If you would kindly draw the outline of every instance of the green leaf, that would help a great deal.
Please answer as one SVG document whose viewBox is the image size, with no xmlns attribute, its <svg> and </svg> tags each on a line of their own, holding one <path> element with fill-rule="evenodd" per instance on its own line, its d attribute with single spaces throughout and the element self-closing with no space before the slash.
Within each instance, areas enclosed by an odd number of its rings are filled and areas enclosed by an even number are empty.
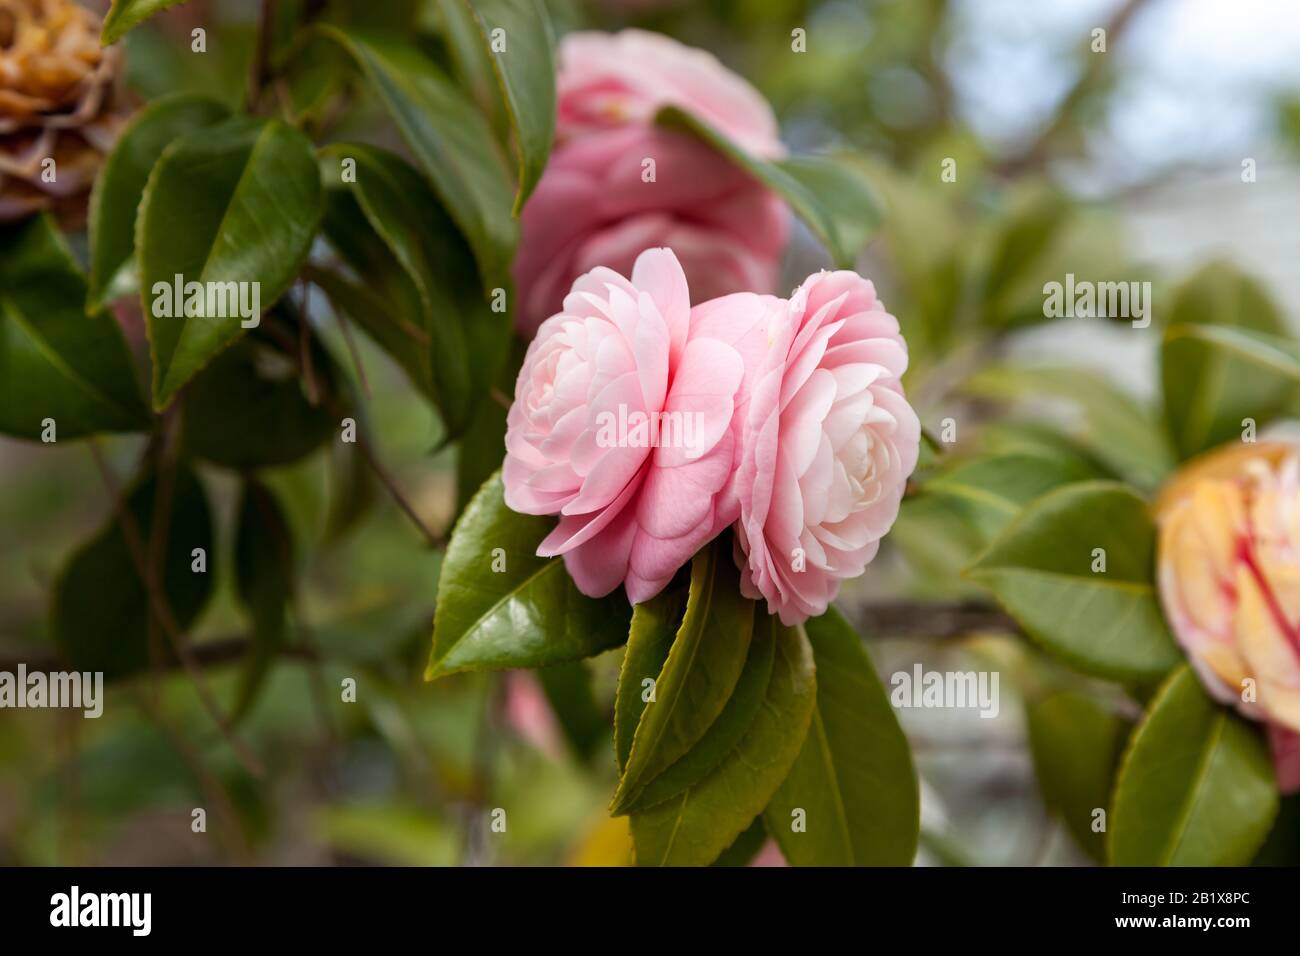
<svg viewBox="0 0 1300 956">
<path fill-rule="evenodd" d="M 396 155 L 357 143 L 331 146 L 322 153 L 322 168 L 335 171 L 326 181 L 330 198 L 326 234 L 359 274 L 368 280 L 367 263 L 376 262 L 380 274 L 391 273 L 391 267 L 377 262 L 380 255 L 362 245 L 371 230 L 408 277 L 417 297 L 399 287 L 396 304 L 407 313 L 407 321 L 424 332 L 428 343 L 417 341 L 397 328 L 388 314 L 395 303 L 340 301 L 334 289 L 332 300 L 344 306 L 367 330 L 384 323 L 383 342 L 418 384 L 426 381 L 451 436 L 459 436 L 469 426 L 501 362 L 511 332 L 503 314 L 491 312 L 476 280 L 473 256 L 419 174 Z M 335 194 L 345 190 L 351 194 L 370 228 L 359 227 Z M 355 161 L 355 183 L 343 184 L 337 174 L 346 158 Z M 391 288 L 399 283 L 390 274 L 381 285 Z"/>
<path fill-rule="evenodd" d="M 602 599 L 592 599 L 579 592 L 560 558 L 540 558 L 535 551 L 554 523 L 552 518 L 521 515 L 509 509 L 503 499 L 503 483 L 498 473 L 487 482 L 466 508 L 455 528 L 442 566 L 434 624 L 433 647 L 426 680 L 461 671 L 537 667 L 583 659 L 625 642 L 631 610 L 621 589 Z"/>
<path fill-rule="evenodd" d="M 775 617 L 762 617 L 753 641 L 775 641 L 774 662 L 762 707 L 738 744 L 709 775 L 693 787 L 656 806 L 631 814 L 630 820 L 638 865 L 707 865 L 715 861 L 758 816 L 787 775 L 806 737 L 815 702 L 816 682 L 812 651 L 802 630 L 783 628 Z"/>
<path fill-rule="evenodd" d="M 967 572 L 968 577 L 989 589 L 1029 635 L 1068 663 L 1089 674 L 1144 684 L 1161 679 L 1182 657 L 1168 632 L 1153 587 L 1155 530 L 1145 502 L 1124 485 L 1104 482 L 1088 482 L 1065 486 L 1031 503 Z M 1104 557 L 1105 571 L 1092 571 Z"/>
<path fill-rule="evenodd" d="M 589 761 L 608 734 L 608 720 L 595 697 L 590 669 L 584 661 L 576 661 L 539 668 L 535 672 L 551 708 L 569 745 L 581 761 Z"/>
<path fill-rule="evenodd" d="M 1253 418 L 1260 426 L 1269 421 L 1295 391 L 1294 358 L 1267 347 L 1270 337 L 1284 333 L 1285 326 L 1275 304 L 1259 284 L 1226 263 L 1211 263 L 1189 278 L 1176 293 L 1161 350 L 1161 376 L 1166 419 L 1173 444 L 1183 459 L 1223 442 L 1240 439 L 1244 418 Z M 1264 333 L 1264 338 L 1251 343 L 1251 333 Z M 1217 334 L 1198 327 L 1223 326 Z M 1245 333 L 1234 336 L 1230 329 Z"/>
<path fill-rule="evenodd" d="M 326 404 L 328 396 L 336 391 L 336 372 L 329 356 L 314 338 L 311 343 L 313 377 L 322 394 L 314 405 L 305 391 L 306 383 L 295 357 L 286 355 L 269 342 L 249 337 L 219 355 L 194 379 L 185 395 L 182 440 L 186 453 L 221 465 L 242 470 L 287 464 L 305 457 L 326 442 L 341 424 Z"/>
<path fill-rule="evenodd" d="M 1146 489 L 1154 489 L 1172 469 L 1173 457 L 1162 431 L 1138 404 L 1100 375 L 1076 368 L 999 366 L 981 370 L 967 381 L 965 388 L 977 396 L 1032 405 L 1036 415 L 1056 420 L 1081 449 L 1122 477 Z"/>
<path fill-rule="evenodd" d="M 764 812 L 764 821 L 790 863 L 797 865 L 857 866 L 878 865 L 907 866 L 914 860 L 919 834 L 919 790 L 909 745 L 870 658 L 849 623 L 833 606 L 823 616 L 806 621 L 805 627 L 813 651 L 817 675 L 816 704 L 808 734 L 793 767 Z M 793 831 L 795 810 L 803 810 L 804 832 Z"/>
<path fill-rule="evenodd" d="M 653 699 L 644 707 L 633 738 L 631 749 L 612 803 L 613 813 L 623 811 L 647 783 L 690 750 L 724 709 L 744 668 L 753 627 L 754 603 L 741 595 L 739 572 L 727 546 L 717 539 L 694 556 L 686 612 L 662 669 L 655 681 Z"/>
<path fill-rule="evenodd" d="M 216 124 L 229 113 L 221 103 L 206 97 L 189 94 L 179 94 L 154 101 L 136 113 L 122 132 L 99 173 L 90 199 L 89 224 L 91 255 L 87 311 L 94 312 L 116 297 L 138 288 L 134 258 L 137 211 L 149 174 L 167 146 L 181 135 Z"/>
<path fill-rule="evenodd" d="M 1196 354 L 1205 359 L 1204 350 L 1215 355 L 1224 363 L 1240 369 L 1243 376 L 1250 368 L 1257 372 L 1256 386 L 1267 393 L 1266 400 L 1259 404 L 1239 391 L 1222 395 L 1220 412 L 1224 421 L 1219 431 L 1229 440 L 1239 439 L 1245 427 L 1243 420 L 1250 417 L 1259 426 L 1283 413 L 1288 402 L 1294 399 L 1300 386 L 1300 345 L 1289 339 L 1249 329 L 1222 325 L 1185 324 L 1170 328 L 1165 335 L 1165 351 L 1175 363 L 1180 355 Z"/>
<path fill-rule="evenodd" d="M 85 315 L 85 281 L 54 226 L 47 216 L 36 216 L 0 232 L 0 433 L 36 440 L 42 436 L 44 419 L 54 419 L 57 439 L 64 440 L 97 433 L 148 429 L 152 417 L 142 398 L 134 366 L 118 324 L 106 311 Z"/>
<path fill-rule="evenodd" d="M 867 239 L 873 234 L 881 216 L 879 202 L 867 182 L 865 171 L 844 161 L 826 157 L 801 157 L 777 161 L 769 161 L 750 155 L 730 141 L 726 136 L 692 114 L 670 105 L 656 115 L 656 124 L 686 131 L 702 139 L 782 197 L 825 247 L 838 267 L 851 269 Z"/>
<path fill-rule="evenodd" d="M 256 283 L 260 309 L 270 308 L 292 282 L 308 252 L 320 215 L 320 181 L 310 144 L 301 133 L 279 121 L 238 118 L 175 140 L 164 152 L 149 178 L 139 212 L 136 247 L 140 263 L 142 299 L 149 331 L 154 368 L 153 393 L 155 408 L 161 408 L 210 360 L 244 331 L 238 309 L 224 308 L 227 317 L 186 316 L 169 318 L 156 314 L 154 288 L 173 288 L 177 274 L 186 282 L 220 283 L 229 295 L 230 283 Z"/>
<path fill-rule="evenodd" d="M 519 232 L 510 207 L 513 190 L 508 169 L 485 119 L 429 58 L 403 39 L 322 26 L 323 33 L 341 45 L 356 61 L 384 104 L 442 202 L 474 251 L 485 288 L 504 287 Z"/>
<path fill-rule="evenodd" d="M 122 678 L 147 668 L 152 660 L 167 661 L 175 658 L 169 638 L 150 608 L 148 593 L 121 522 L 116 514 L 104 529 L 72 554 L 52 588 L 51 630 L 75 670 L 102 671 L 107 680 Z M 209 509 L 201 484 L 187 468 L 161 475 L 147 474 L 128 492 L 126 507 L 144 555 L 154 553 L 160 557 L 155 573 L 172 618 L 182 635 L 194 623 L 212 591 L 213 534 Z M 208 572 L 193 571 L 193 549 L 202 548 L 208 561 Z M 155 526 L 163 529 L 164 539 L 151 549 Z"/>
<path fill-rule="evenodd" d="M 157 13 L 183 2 L 185 0 L 113 0 L 111 7 L 104 20 L 101 35 L 101 44 L 107 46 L 116 42 L 137 26 Z"/>
<path fill-rule="evenodd" d="M 752 724 L 763 704 L 773 668 L 775 645 L 769 630 L 766 636 L 756 635 L 750 642 L 748 655 L 735 688 L 722 711 L 699 740 L 683 756 L 654 778 L 616 812 L 621 815 L 655 806 L 696 785 L 718 766 L 736 747 Z"/>
<path fill-rule="evenodd" d="M 1094 810 L 1107 807 L 1115 773 L 1130 724 L 1091 695 L 1062 689 L 1026 702 L 1026 720 L 1029 746 L 1039 787 L 1045 806 L 1059 816 L 1081 849 L 1098 862 L 1105 862 L 1105 833 L 1094 830 Z"/>
<path fill-rule="evenodd" d="M 1015 329 L 1049 321 L 1045 289 L 1048 283 L 1064 283 L 1069 273 L 1088 283 L 1130 281 L 1133 267 L 1117 237 L 1123 233 L 1113 211 L 1078 205 L 1060 193 L 1034 185 L 1010 203 L 1010 213 L 995 226 L 979 293 L 978 322 L 993 329 Z M 1133 316 L 1081 318 L 1085 322 L 1129 321 Z M 1073 313 L 1073 303 L 1062 303 L 1065 315 Z"/>
<path fill-rule="evenodd" d="M 634 607 L 616 693 L 614 727 L 616 763 L 621 776 L 631 752 L 634 734 L 647 704 L 650 686 L 644 682 L 657 680 L 667 659 L 686 607 L 689 589 L 674 582 L 654 597 Z"/>
<path fill-rule="evenodd" d="M 518 186 L 513 211 L 516 217 L 539 180 L 546 165 L 554 137 L 557 106 L 553 33 L 546 10 L 540 0 L 459 0 L 475 19 L 482 48 L 491 62 L 510 116 L 519 162 Z M 493 49 L 493 33 L 497 29 L 505 47 L 499 52 Z"/>
<path fill-rule="evenodd" d="M 1193 670 L 1185 665 L 1175 671 L 1153 699 L 1146 716 L 1133 735 L 1121 765 L 1109 820 L 1109 857 L 1114 866 L 1234 866 L 1247 864 L 1268 834 L 1280 802 L 1267 747 L 1254 727 L 1206 697 Z"/>
<path fill-rule="evenodd" d="M 243 484 L 237 515 L 235 541 L 235 560 L 237 593 L 251 623 L 252 649 L 244 664 L 238 698 L 233 714 L 237 720 L 251 708 L 276 656 L 287 640 L 289 625 L 288 611 L 294 590 L 295 549 L 292 533 L 287 517 L 272 492 L 254 478 L 247 478 Z"/>
<path fill-rule="evenodd" d="M 966 460 L 924 482 L 923 493 L 949 497 L 961 503 L 972 524 L 987 541 L 1001 532 L 1026 504 L 1045 493 L 1062 485 L 1098 477 L 1096 473 L 1077 457 L 1021 453 L 980 456 Z"/>
<path fill-rule="evenodd" d="M 749 865 L 761 850 L 768 836 L 760 816 L 743 832 L 735 840 L 711 865 L 717 867 L 744 867 Z"/>
</svg>

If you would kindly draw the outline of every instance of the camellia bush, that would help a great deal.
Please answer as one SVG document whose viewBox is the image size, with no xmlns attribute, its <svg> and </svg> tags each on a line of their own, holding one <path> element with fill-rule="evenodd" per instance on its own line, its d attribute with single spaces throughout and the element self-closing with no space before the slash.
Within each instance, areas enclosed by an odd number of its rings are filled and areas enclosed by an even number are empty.
<svg viewBox="0 0 1300 956">
<path fill-rule="evenodd" d="M 121 92 L 131 57 L 217 56 L 204 27 L 167 12 L 168 31 L 131 46 L 171 1 L 115 0 L 102 18 L 66 0 L 16 0 L 0 8 L 0 432 L 42 448 L 83 442 L 114 503 L 98 531 L 68 550 L 48 587 L 49 662 L 137 690 L 169 670 L 189 678 L 224 754 L 257 780 L 266 758 L 241 730 L 266 699 L 279 661 L 330 658 L 299 623 L 306 550 L 346 538 L 383 485 L 438 559 L 425 607 L 402 608 L 419 619 L 420 695 L 451 695 L 465 675 L 532 669 L 570 745 L 612 780 L 598 861 L 680 866 L 749 862 L 769 840 L 790 865 L 911 865 L 922 833 L 918 776 L 897 711 L 914 692 L 880 676 L 862 638 L 891 636 L 859 595 L 905 608 L 902 631 L 923 633 L 937 617 L 979 619 L 965 631 L 1011 634 L 1024 662 L 1028 740 L 1044 803 L 1093 860 L 1121 865 L 1230 865 L 1293 859 L 1298 846 L 1290 794 L 1300 787 L 1300 451 L 1269 427 L 1295 411 L 1300 356 L 1265 288 L 1224 262 L 1144 291 L 1111 243 L 1091 241 L 1105 215 L 1038 181 L 1012 191 L 994 213 L 940 161 L 859 150 L 792 152 L 766 99 L 738 72 L 660 32 L 581 30 L 568 6 L 533 0 L 441 0 L 421 4 L 265 3 L 249 41 L 240 97 L 168 91 L 140 103 Z M 438 433 L 429 452 L 454 460 L 446 535 L 431 530 L 376 451 L 392 421 L 370 413 L 362 353 L 378 351 L 401 373 L 402 402 L 432 410 Z M 1146 406 L 1083 368 L 1018 364 L 1006 347 L 1029 327 L 1066 314 L 1157 343 L 1159 397 Z M 306 529 L 282 470 L 319 459 L 330 469 L 331 504 Z M 234 643 L 197 638 L 204 614 L 227 595 L 248 635 Z M 616 660 L 609 700 L 598 701 L 588 660 Z M 466 784 L 490 825 L 528 810 L 496 807 Z M 127 472 L 101 443 L 137 435 Z M 775 31 L 785 56 L 805 53 L 803 29 Z M 212 690 L 203 672 L 234 663 L 235 679 Z M 343 702 L 369 691 L 340 670 Z"/>
</svg>

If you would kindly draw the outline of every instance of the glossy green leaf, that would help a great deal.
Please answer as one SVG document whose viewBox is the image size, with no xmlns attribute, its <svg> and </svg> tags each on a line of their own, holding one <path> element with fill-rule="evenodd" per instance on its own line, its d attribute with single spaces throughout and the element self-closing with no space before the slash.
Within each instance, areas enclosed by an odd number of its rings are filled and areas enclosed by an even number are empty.
<svg viewBox="0 0 1300 956">
<path fill-rule="evenodd" d="M 327 235 L 357 272 L 368 281 L 373 274 L 363 271 L 372 261 L 382 279 L 379 288 L 396 288 L 397 301 L 362 302 L 338 298 L 338 291 L 326 283 L 327 292 L 368 330 L 383 325 L 381 344 L 392 352 L 417 384 L 426 381 L 451 436 L 461 435 L 470 424 L 501 362 L 510 332 L 505 315 L 491 311 L 476 280 L 472 255 L 419 174 L 396 155 L 361 144 L 340 144 L 324 150 L 321 157 L 330 199 L 326 222 Z M 365 247 L 366 235 L 373 231 L 405 274 L 416 294 L 413 299 L 375 249 Z M 360 226 L 335 194 L 344 189 L 352 196 L 370 229 Z M 427 342 L 409 335 L 389 313 L 399 308 L 408 325 L 420 329 Z M 343 183 L 338 176 L 346 159 L 355 162 L 355 182 Z"/>
<path fill-rule="evenodd" d="M 554 40 L 548 15 L 541 0 L 458 0 L 472 13 L 478 28 L 479 40 L 491 62 L 509 113 L 519 159 L 518 187 L 513 210 L 516 216 L 539 180 L 547 162 L 554 137 L 557 106 L 556 102 Z"/>
<path fill-rule="evenodd" d="M 733 751 L 753 723 L 764 700 L 773 667 L 775 644 L 770 628 L 759 628 L 765 633 L 755 635 L 750 642 L 747 656 L 734 690 L 722 711 L 696 743 L 682 756 L 619 806 L 615 814 L 625 814 L 655 806 L 698 784 Z"/>
<path fill-rule="evenodd" d="M 340 423 L 327 404 L 328 396 L 336 392 L 336 374 L 330 357 L 315 339 L 311 342 L 312 376 L 320 393 L 314 405 L 295 356 L 285 355 L 279 348 L 259 338 L 247 337 L 217 356 L 194 380 L 185 394 L 182 441 L 188 454 L 240 470 L 288 464 L 315 451 L 337 432 Z M 297 334 L 289 325 L 287 334 Z M 263 321 L 274 321 L 269 314 Z"/>
<path fill-rule="evenodd" d="M 764 812 L 766 826 L 791 864 L 844 866 L 911 865 L 919 835 L 919 790 L 909 746 L 884 688 L 860 640 L 843 616 L 834 608 L 804 624 L 813 651 L 817 676 L 816 705 L 807 737 L 793 767 Z M 796 816 L 803 828 L 795 830 Z"/>
<path fill-rule="evenodd" d="M 149 174 L 167 146 L 182 135 L 214 125 L 229 114 L 221 103 L 206 97 L 189 94 L 179 94 L 154 101 L 136 113 L 117 139 L 98 176 L 90 199 L 89 224 L 91 254 L 87 311 L 94 312 L 116 297 L 135 291 L 138 287 L 134 257 L 137 212 Z"/>
<path fill-rule="evenodd" d="M 1119 476 L 1147 489 L 1155 488 L 1173 467 L 1173 455 L 1161 429 L 1140 405 L 1100 375 L 1082 369 L 1054 367 L 995 366 L 981 370 L 967 381 L 965 389 L 978 396 L 1029 405 L 1037 417 L 1057 422 L 1078 446 Z"/>
<path fill-rule="evenodd" d="M 1189 278 L 1175 294 L 1161 351 L 1161 378 L 1169 435 L 1181 457 L 1186 458 L 1229 440 L 1240 440 L 1244 418 L 1253 418 L 1260 427 L 1278 412 L 1288 397 L 1295 394 L 1294 353 L 1288 358 L 1266 345 L 1269 336 L 1281 335 L 1286 329 L 1276 305 L 1259 284 L 1226 263 L 1211 263 Z M 1263 333 L 1265 338 L 1248 345 L 1251 333 Z M 1205 326 L 1228 327 L 1207 334 Z M 1230 329 L 1240 330 L 1244 335 L 1232 336 Z"/>
<path fill-rule="evenodd" d="M 1030 504 L 967 572 L 968 577 L 989 589 L 1035 641 L 1083 672 L 1116 679 L 1150 683 L 1161 678 L 1182 659 L 1166 627 L 1153 586 L 1155 530 L 1145 502 L 1124 485 L 1102 482 L 1088 482 L 1061 487 Z"/>
<path fill-rule="evenodd" d="M 713 862 L 754 822 L 788 773 L 804 742 L 815 703 L 816 683 L 812 651 L 802 630 L 783 628 L 775 617 L 761 617 L 757 640 L 775 640 L 774 663 L 762 708 L 737 745 L 708 776 L 691 788 L 657 806 L 629 815 L 638 865 L 707 865 Z"/>
<path fill-rule="evenodd" d="M 101 43 L 106 46 L 116 42 L 138 25 L 161 11 L 185 1 L 183 0 L 112 0 L 112 5 L 104 20 L 101 35 Z"/>
<path fill-rule="evenodd" d="M 881 217 L 879 201 L 867 183 L 865 171 L 844 161 L 826 157 L 802 157 L 771 162 L 748 154 L 721 133 L 693 115 L 676 107 L 664 107 L 656 117 L 656 122 L 665 127 L 684 130 L 701 138 L 782 197 L 825 246 L 837 267 L 851 268 L 866 241 L 873 233 Z"/>
<path fill-rule="evenodd" d="M 484 485 L 457 522 L 442 566 L 434 624 L 433 647 L 426 678 L 431 679 L 464 670 L 490 670 L 541 666 L 583 659 L 625 642 L 631 612 L 621 589 L 603 599 L 592 599 L 579 592 L 560 558 L 538 558 L 536 548 L 552 528 L 554 519 L 513 513 L 504 502 L 502 480 L 497 474 Z"/>
<path fill-rule="evenodd" d="M 125 677 L 149 667 L 151 660 L 174 660 L 171 642 L 156 616 L 151 613 L 148 593 L 123 526 L 115 514 L 105 528 L 72 554 L 53 586 L 51 616 L 53 634 L 75 670 L 102 671 L 108 680 Z M 153 552 L 160 557 L 155 573 L 172 618 L 182 635 L 193 624 L 209 597 L 215 572 L 211 516 L 204 491 L 193 473 L 183 467 L 161 477 L 149 474 L 128 491 L 127 508 L 145 555 L 149 555 L 155 527 L 164 529 L 164 538 Z M 194 549 L 204 549 L 208 571 L 194 571 Z"/>
<path fill-rule="evenodd" d="M 518 232 L 511 208 L 512 185 L 506 164 L 483 117 L 432 61 L 411 44 L 399 38 L 323 26 L 323 33 L 340 44 L 357 62 L 386 107 L 440 199 L 474 251 L 485 288 L 504 287 Z"/>
<path fill-rule="evenodd" d="M 256 479 L 245 479 L 236 515 L 235 550 L 236 590 L 251 625 L 252 648 L 244 663 L 234 715 L 237 719 L 250 709 L 276 656 L 287 640 L 289 627 L 288 613 L 294 590 L 295 570 L 295 551 L 292 531 L 288 519 L 274 494 Z"/>
<path fill-rule="evenodd" d="M 238 309 L 214 303 L 226 317 L 159 315 L 156 308 L 179 274 L 184 282 L 212 283 L 228 296 L 233 283 L 245 283 L 247 300 L 256 287 L 261 310 L 269 309 L 292 282 L 307 254 L 320 217 L 320 183 L 315 160 L 305 136 L 280 121 L 239 118 L 181 137 L 168 147 L 150 175 L 139 212 L 136 245 L 140 266 L 142 298 L 151 341 L 154 405 L 160 408 L 215 355 L 245 331 Z"/>
<path fill-rule="evenodd" d="M 616 763 L 621 776 L 629 758 L 635 732 L 648 701 L 648 696 L 663 668 L 684 614 L 689 591 L 688 585 L 674 582 L 654 597 L 634 607 L 616 693 L 614 722 Z"/>
<path fill-rule="evenodd" d="M 1039 787 L 1045 806 L 1058 815 L 1079 846 L 1099 863 L 1105 856 L 1105 832 L 1094 828 L 1097 810 L 1107 807 L 1121 752 L 1132 725 L 1091 695 L 1062 689 L 1026 702 L 1026 721 L 1029 746 Z"/>
<path fill-rule="evenodd" d="M 1051 456 L 1037 454 L 1014 453 L 978 456 L 964 461 L 924 482 L 924 493 L 946 496 L 960 503 L 972 524 L 987 541 L 1004 529 L 1026 504 L 1045 493 L 1064 484 L 1096 478 L 1097 474 L 1078 458 L 1062 455 Z"/>
<path fill-rule="evenodd" d="M 718 539 L 699 551 L 693 560 L 687 609 L 662 669 L 655 681 L 653 699 L 644 707 L 633 738 L 631 749 L 613 800 L 613 812 L 622 811 L 647 783 L 690 750 L 702 737 L 726 705 L 744 667 L 753 628 L 754 602 L 740 595 L 739 573 L 729 548 Z"/>
<path fill-rule="evenodd" d="M 1114 866 L 1234 866 L 1248 864 L 1268 833 L 1280 804 L 1269 755 L 1259 729 L 1208 698 L 1191 667 L 1183 665 L 1163 685 L 1131 739 L 1120 769 L 1109 820 L 1109 859 Z"/>
<path fill-rule="evenodd" d="M 119 432 L 147 429 L 152 418 L 143 400 L 135 369 L 119 326 L 105 310 L 85 315 L 85 281 L 50 219 L 38 215 L 0 231 L 0 433 L 36 440 L 41 437 L 46 418 L 54 420 L 56 439 L 64 440 L 101 432 Z"/>
</svg>

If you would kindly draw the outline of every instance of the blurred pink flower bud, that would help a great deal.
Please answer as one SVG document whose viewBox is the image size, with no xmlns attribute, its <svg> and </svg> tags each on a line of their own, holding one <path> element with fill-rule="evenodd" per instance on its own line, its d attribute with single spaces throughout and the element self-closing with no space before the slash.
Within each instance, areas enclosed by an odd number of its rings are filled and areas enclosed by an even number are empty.
<svg viewBox="0 0 1300 956">
<path fill-rule="evenodd" d="M 660 246 L 673 248 L 699 301 L 736 291 L 771 291 L 777 282 L 779 262 L 788 234 L 787 212 L 781 200 L 725 158 L 688 133 L 654 127 L 656 111 L 671 104 L 698 116 L 756 155 L 772 157 L 783 153 L 772 111 L 755 90 L 709 55 L 657 34 L 631 30 L 616 34 L 573 33 L 561 42 L 558 87 L 557 144 L 544 175 L 522 213 L 520 250 L 512 269 L 521 305 L 517 312 L 520 331 L 531 336 L 543 319 L 557 311 L 573 280 L 600 265 L 627 275 L 640 251 Z"/>
</svg>

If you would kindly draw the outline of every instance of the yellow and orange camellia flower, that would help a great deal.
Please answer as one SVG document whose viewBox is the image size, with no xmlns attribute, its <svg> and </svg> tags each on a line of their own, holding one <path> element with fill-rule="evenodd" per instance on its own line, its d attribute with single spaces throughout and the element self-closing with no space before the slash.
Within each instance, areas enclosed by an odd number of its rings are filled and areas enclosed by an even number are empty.
<svg viewBox="0 0 1300 956">
<path fill-rule="evenodd" d="M 1273 442 L 1232 446 L 1191 461 L 1162 491 L 1155 506 L 1159 528 L 1158 579 L 1160 596 L 1170 628 L 1187 653 L 1209 693 L 1222 702 L 1233 704 L 1249 717 L 1268 723 L 1281 787 L 1287 790 L 1300 789 L 1300 446 Z"/>
</svg>

